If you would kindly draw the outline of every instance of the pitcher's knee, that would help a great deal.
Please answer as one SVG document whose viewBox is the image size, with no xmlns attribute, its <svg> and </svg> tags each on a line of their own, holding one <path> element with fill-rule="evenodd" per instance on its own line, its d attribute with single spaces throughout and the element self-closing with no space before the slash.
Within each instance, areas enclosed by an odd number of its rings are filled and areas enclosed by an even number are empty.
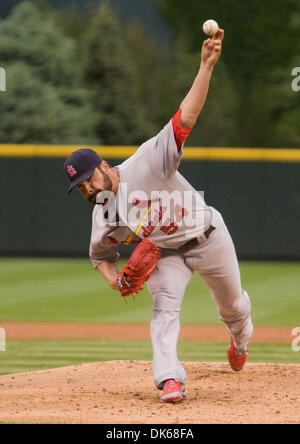
<svg viewBox="0 0 300 444">
<path fill-rule="evenodd" d="M 153 301 L 153 309 L 159 311 L 180 311 L 183 297 L 183 294 L 175 294 L 174 292 L 170 291 L 167 289 L 161 289 L 158 291 L 151 291 L 151 293 Z"/>
<path fill-rule="evenodd" d="M 243 292 L 240 298 L 230 303 L 227 303 L 219 307 L 219 314 L 221 319 L 228 322 L 234 322 L 234 321 L 246 318 L 250 316 L 251 310 L 251 305 L 250 300 L 246 292 Z"/>
<path fill-rule="evenodd" d="M 166 325 L 174 321 L 175 320 L 179 319 L 180 313 L 180 309 L 173 309 L 175 310 L 167 309 L 157 309 L 154 305 L 153 309 L 152 322 L 158 322 L 162 325 Z"/>
</svg>

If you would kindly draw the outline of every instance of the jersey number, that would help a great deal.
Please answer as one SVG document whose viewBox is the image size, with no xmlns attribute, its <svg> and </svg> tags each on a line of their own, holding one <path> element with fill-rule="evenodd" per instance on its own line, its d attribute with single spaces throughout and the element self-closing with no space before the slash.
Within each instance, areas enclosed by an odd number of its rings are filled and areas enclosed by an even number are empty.
<svg viewBox="0 0 300 444">
<path fill-rule="evenodd" d="M 161 231 L 162 231 L 168 235 L 171 235 L 175 233 L 178 229 L 178 225 L 175 224 L 175 222 L 170 223 L 170 218 L 167 222 L 167 224 L 161 227 Z M 188 216 L 188 211 L 184 208 L 177 204 L 175 207 L 175 217 L 177 222 L 179 222 L 184 218 L 182 217 Z"/>
</svg>

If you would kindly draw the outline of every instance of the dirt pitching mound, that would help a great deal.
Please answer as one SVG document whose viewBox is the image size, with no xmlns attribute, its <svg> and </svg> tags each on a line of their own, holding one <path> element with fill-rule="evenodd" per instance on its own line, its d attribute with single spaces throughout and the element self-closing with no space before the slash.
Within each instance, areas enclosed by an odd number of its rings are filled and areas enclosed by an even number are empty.
<svg viewBox="0 0 300 444">
<path fill-rule="evenodd" d="M 227 363 L 206 363 L 188 362 L 184 363 L 188 378 L 187 388 L 188 392 L 188 400 L 178 404 L 163 404 L 159 402 L 159 391 L 153 386 L 151 363 L 143 361 L 109 361 L 20 374 L 0 376 L 0 420 L 5 422 L 46 423 L 159 424 L 240 423 L 300 423 L 300 388 L 299 383 L 300 365 L 289 364 L 247 364 L 243 372 L 235 373 L 230 370 Z"/>
</svg>

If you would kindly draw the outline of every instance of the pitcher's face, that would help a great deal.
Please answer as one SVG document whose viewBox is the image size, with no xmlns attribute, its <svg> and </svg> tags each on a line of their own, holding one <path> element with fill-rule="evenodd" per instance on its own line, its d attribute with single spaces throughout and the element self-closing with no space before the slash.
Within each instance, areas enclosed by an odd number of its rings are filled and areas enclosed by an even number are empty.
<svg viewBox="0 0 300 444">
<path fill-rule="evenodd" d="M 95 204 L 97 195 L 102 191 L 112 191 L 112 181 L 108 174 L 107 175 L 99 165 L 95 170 L 93 175 L 88 179 L 80 183 L 76 188 L 79 190 L 83 197 L 91 203 Z"/>
</svg>

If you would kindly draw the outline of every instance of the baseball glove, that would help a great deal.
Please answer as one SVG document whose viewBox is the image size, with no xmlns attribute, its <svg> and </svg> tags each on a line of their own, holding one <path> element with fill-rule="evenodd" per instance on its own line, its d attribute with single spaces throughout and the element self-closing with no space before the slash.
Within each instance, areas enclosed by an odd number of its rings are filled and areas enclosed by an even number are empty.
<svg viewBox="0 0 300 444">
<path fill-rule="evenodd" d="M 142 290 L 142 286 L 150 277 L 156 268 L 157 263 L 160 257 L 160 250 L 150 239 L 146 238 L 140 242 L 131 255 L 126 265 L 117 276 L 117 283 L 122 296 L 127 296 L 134 293 L 137 293 Z"/>
</svg>

